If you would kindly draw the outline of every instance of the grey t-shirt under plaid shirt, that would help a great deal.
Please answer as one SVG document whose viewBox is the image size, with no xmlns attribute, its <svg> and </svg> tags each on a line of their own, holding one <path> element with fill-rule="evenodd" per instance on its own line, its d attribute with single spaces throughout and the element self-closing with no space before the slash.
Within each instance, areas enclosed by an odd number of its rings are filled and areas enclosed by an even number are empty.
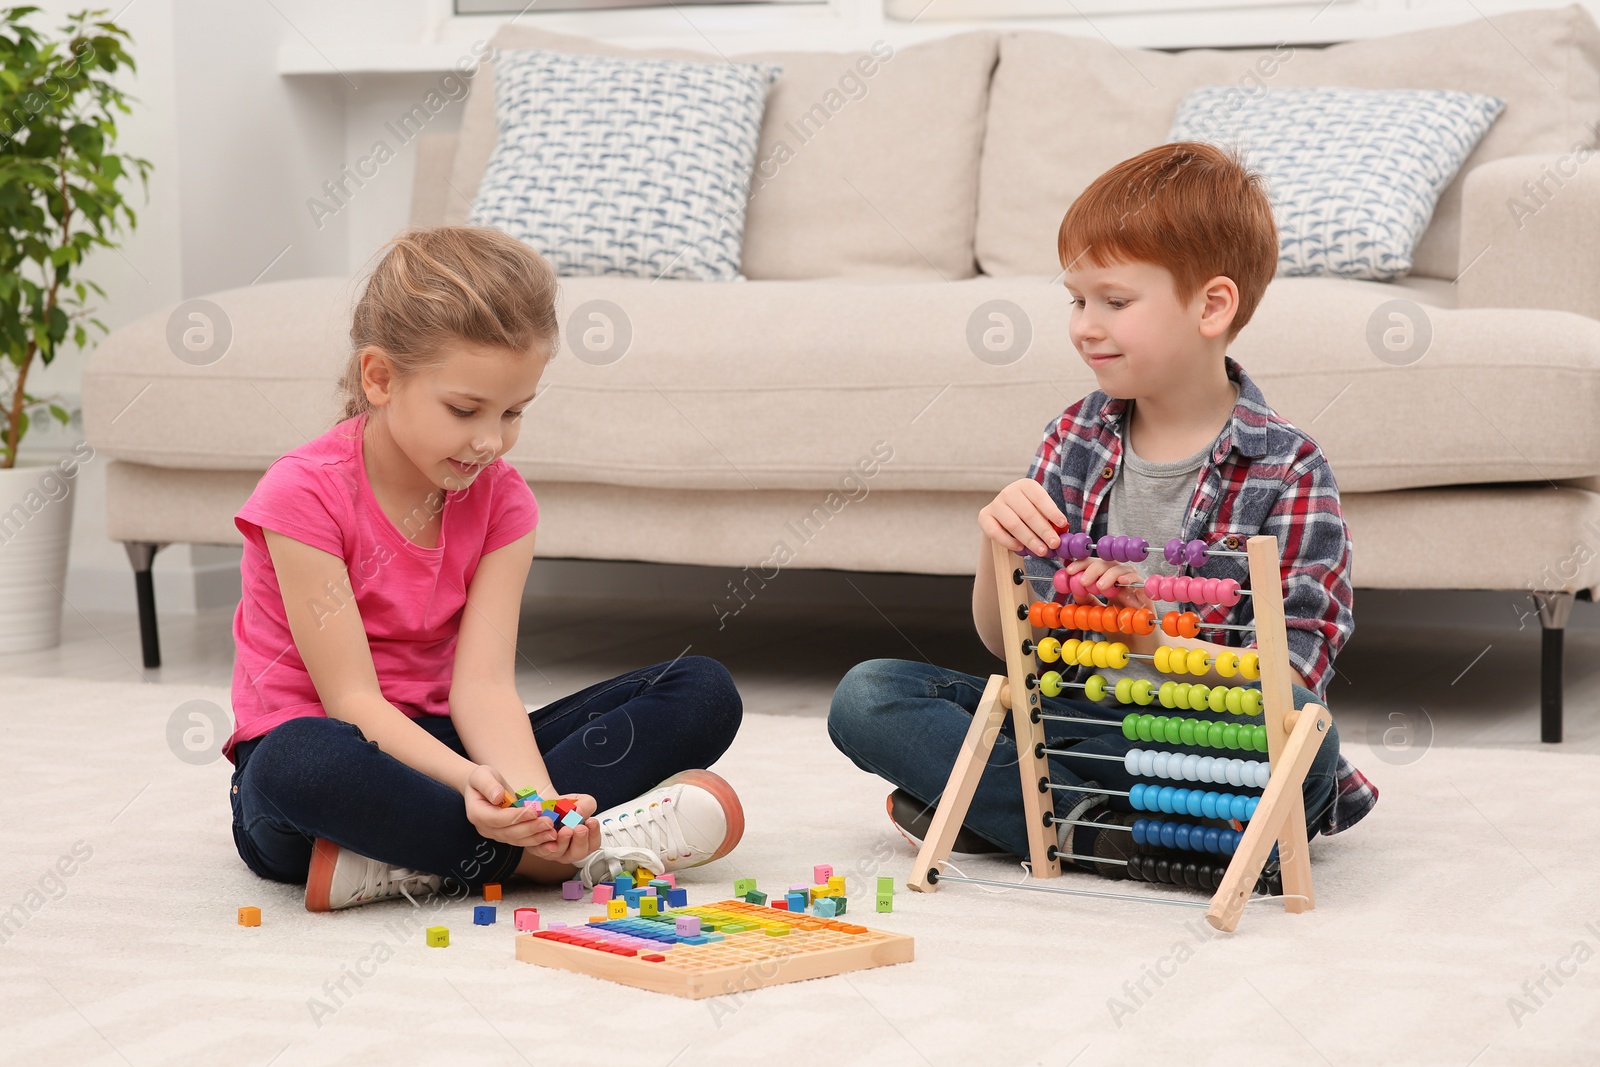
<svg viewBox="0 0 1600 1067">
<path fill-rule="evenodd" d="M 1198 484 L 1197 473 L 1216 444 L 1215 440 L 1191 456 L 1173 462 L 1151 462 L 1140 457 L 1128 446 L 1107 500 L 1107 530 L 1108 534 L 1143 537 L 1156 547 L 1185 528 L 1188 511 Z M 1096 669 L 1113 687 L 1120 678 L 1149 679 L 1156 688 L 1172 678 L 1157 671 L 1149 660 L 1131 659 L 1125 669 Z M 1144 561 L 1132 563 L 1142 577 L 1177 574 L 1179 568 L 1167 562 L 1159 551 L 1152 551 Z M 1158 621 L 1166 611 L 1183 610 L 1178 603 L 1157 601 L 1152 604 Z"/>
</svg>

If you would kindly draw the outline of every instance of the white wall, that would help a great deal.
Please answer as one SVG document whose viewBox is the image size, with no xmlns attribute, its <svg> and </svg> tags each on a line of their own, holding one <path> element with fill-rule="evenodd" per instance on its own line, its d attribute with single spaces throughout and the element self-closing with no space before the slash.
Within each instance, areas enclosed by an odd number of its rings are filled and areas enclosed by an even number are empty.
<svg viewBox="0 0 1600 1067">
<path fill-rule="evenodd" d="M 126 86 L 140 101 L 122 121 L 122 147 L 154 163 L 149 202 L 139 207 L 140 226 L 119 251 L 95 255 L 87 270 L 108 292 L 99 316 L 112 328 L 191 296 L 259 281 L 353 272 L 406 220 L 411 187 L 412 152 L 407 148 L 350 196 L 346 207 L 318 224 L 306 204 L 386 133 L 384 123 L 409 109 L 472 42 L 488 38 L 502 17 L 452 18 L 449 0 L 229 0 L 139 0 L 122 9 L 140 71 Z M 972 0 L 936 0 L 914 25 L 884 19 L 880 0 L 832 0 L 827 5 L 685 8 L 521 15 L 524 23 L 602 37 L 633 45 L 666 44 L 731 53 L 766 48 L 857 48 L 883 37 L 898 45 L 980 24 L 938 21 L 943 6 Z M 1007 21 L 996 26 L 1041 26 L 1103 36 L 1121 46 L 1166 46 L 1324 42 L 1473 19 L 1487 12 L 1551 5 L 1533 0 L 1315 0 L 1264 7 Z M 74 608 L 133 610 L 132 581 L 122 546 L 107 541 L 104 528 L 103 464 L 90 463 L 79 481 L 67 595 Z M 163 613 L 223 604 L 237 595 L 237 549 L 174 545 L 156 557 L 157 596 Z M 57 392 L 74 407 L 84 358 L 69 351 L 31 380 L 38 392 Z M 42 457 L 82 437 L 75 426 L 65 433 L 32 433 L 24 451 Z M 433 120 L 438 128 L 453 128 L 460 118 L 458 103 Z M 45 0 L 46 11 L 59 14 L 82 5 Z M 1168 0 L 1177 7 L 1201 0 Z"/>
</svg>

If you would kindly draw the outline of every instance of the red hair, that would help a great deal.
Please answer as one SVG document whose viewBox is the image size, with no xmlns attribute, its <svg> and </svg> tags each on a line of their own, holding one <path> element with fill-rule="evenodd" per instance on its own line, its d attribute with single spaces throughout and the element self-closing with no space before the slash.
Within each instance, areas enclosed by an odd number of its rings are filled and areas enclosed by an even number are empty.
<svg viewBox="0 0 1600 1067">
<path fill-rule="evenodd" d="M 1148 262 L 1171 272 L 1177 299 L 1186 306 L 1212 277 L 1223 275 L 1235 281 L 1240 299 L 1227 336 L 1230 342 L 1249 321 L 1276 270 L 1278 251 L 1277 233 L 1262 174 L 1249 172 L 1234 153 L 1202 142 L 1176 142 L 1156 147 L 1115 165 L 1097 178 L 1069 207 L 1058 233 L 1058 251 L 1064 270 L 1084 259 L 1099 268 L 1117 263 Z"/>
</svg>

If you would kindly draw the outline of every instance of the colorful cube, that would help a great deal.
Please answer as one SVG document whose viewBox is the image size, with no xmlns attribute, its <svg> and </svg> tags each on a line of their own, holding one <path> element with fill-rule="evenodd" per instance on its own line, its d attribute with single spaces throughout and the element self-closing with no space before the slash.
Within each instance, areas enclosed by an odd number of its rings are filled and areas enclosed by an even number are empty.
<svg viewBox="0 0 1600 1067">
<path fill-rule="evenodd" d="M 759 891 L 753 890 L 746 894 L 745 898 L 748 903 L 759 905 L 765 905 L 768 900 L 768 894 Z"/>
<path fill-rule="evenodd" d="M 783 899 L 771 901 L 771 906 L 773 909 L 787 911 L 789 908 L 789 903 L 787 898 Z"/>
<path fill-rule="evenodd" d="M 667 896 L 669 906 L 675 908 L 680 908 L 687 907 L 687 889 L 673 888 L 668 891 Z"/>
<path fill-rule="evenodd" d="M 876 896 L 876 911 L 880 913 L 888 913 L 893 911 L 893 894 L 879 894 Z"/>
<path fill-rule="evenodd" d="M 826 884 L 828 880 L 833 874 L 833 869 L 831 865 L 824 864 L 814 866 L 814 873 L 813 882 L 817 884 Z"/>
<path fill-rule="evenodd" d="M 540 923 L 539 912 L 533 908 L 524 907 L 514 909 L 514 928 L 519 931 L 538 931 Z"/>
<path fill-rule="evenodd" d="M 600 883 L 595 885 L 593 889 L 592 900 L 593 903 L 606 903 L 613 899 L 614 895 L 614 888 L 612 884 L 606 883 Z"/>
<path fill-rule="evenodd" d="M 833 899 L 836 906 L 835 915 L 836 917 L 844 915 L 846 913 L 848 902 L 848 898 L 841 895 Z"/>
<path fill-rule="evenodd" d="M 261 926 L 261 915 L 259 907 L 251 906 L 243 906 L 238 909 L 237 923 L 242 926 L 257 927 Z"/>
<path fill-rule="evenodd" d="M 617 893 L 634 888 L 634 881 L 632 876 L 624 871 L 616 875 L 613 879 Z"/>
<path fill-rule="evenodd" d="M 540 799 L 540 809 L 548 812 L 554 810 L 557 804 L 557 800 L 545 799 Z"/>
<path fill-rule="evenodd" d="M 639 890 L 643 895 L 643 897 L 655 897 L 660 898 L 661 896 L 653 884 L 645 886 Z"/>
<path fill-rule="evenodd" d="M 877 879 L 877 893 L 880 895 L 893 895 L 894 891 L 894 880 L 892 876 L 879 876 Z"/>
<path fill-rule="evenodd" d="M 567 827 L 575 827 L 583 824 L 584 820 L 583 816 L 577 810 L 573 809 L 566 812 L 560 820 L 560 825 Z"/>
<path fill-rule="evenodd" d="M 808 900 L 813 901 L 825 897 L 830 896 L 833 892 L 825 885 L 809 886 L 807 892 Z"/>
<path fill-rule="evenodd" d="M 639 903 L 639 911 L 641 916 L 648 917 L 656 916 L 659 912 L 659 902 L 656 897 L 647 895 L 640 898 Z"/>
<path fill-rule="evenodd" d="M 426 928 L 426 944 L 431 947 L 449 947 L 449 932 L 447 927 L 441 926 L 435 926 Z"/>
<path fill-rule="evenodd" d="M 562 895 L 564 900 L 577 900 L 581 899 L 583 888 L 583 883 L 579 880 L 570 880 L 562 882 Z"/>
<path fill-rule="evenodd" d="M 637 909 L 641 899 L 644 895 L 642 890 L 636 889 L 630 889 L 623 892 L 622 896 L 625 901 L 628 908 L 633 909 Z"/>
<path fill-rule="evenodd" d="M 661 879 L 667 882 L 670 887 L 676 888 L 676 878 L 674 873 L 668 872 L 661 875 Z"/>
<path fill-rule="evenodd" d="M 791 892 L 787 894 L 788 906 L 788 910 L 795 913 L 804 912 L 807 905 L 807 894 L 803 892 Z"/>
<path fill-rule="evenodd" d="M 673 888 L 673 884 L 664 878 L 655 878 L 649 881 L 649 886 L 656 888 L 658 892 L 658 895 L 665 896 L 666 890 Z"/>
<path fill-rule="evenodd" d="M 493 902 L 502 900 L 502 886 L 498 883 L 487 883 L 482 887 L 483 897 L 486 902 Z"/>
<path fill-rule="evenodd" d="M 756 880 L 752 878 L 735 879 L 734 887 L 734 895 L 738 897 L 743 897 L 757 888 Z"/>
<path fill-rule="evenodd" d="M 652 881 L 656 879 L 656 875 L 647 868 L 637 867 L 633 873 L 633 880 L 636 886 L 642 887 Z"/>
<path fill-rule="evenodd" d="M 496 921 L 496 908 L 488 905 L 481 905 L 474 908 L 473 919 L 475 925 L 493 925 Z"/>
<path fill-rule="evenodd" d="M 625 918 L 628 913 L 628 906 L 625 900 L 619 899 L 613 899 L 607 903 L 607 916 L 612 919 Z"/>
<path fill-rule="evenodd" d="M 699 936 L 701 932 L 701 921 L 699 917 L 693 916 L 679 916 L 675 922 L 675 930 L 678 935 L 684 937 L 692 937 Z"/>
<path fill-rule="evenodd" d="M 829 888 L 833 890 L 835 895 L 841 894 L 846 891 L 845 878 L 839 875 L 830 875 L 826 883 Z"/>
<path fill-rule="evenodd" d="M 813 910 L 818 917 L 831 918 L 836 915 L 836 904 L 835 899 L 828 897 L 816 900 Z"/>
</svg>

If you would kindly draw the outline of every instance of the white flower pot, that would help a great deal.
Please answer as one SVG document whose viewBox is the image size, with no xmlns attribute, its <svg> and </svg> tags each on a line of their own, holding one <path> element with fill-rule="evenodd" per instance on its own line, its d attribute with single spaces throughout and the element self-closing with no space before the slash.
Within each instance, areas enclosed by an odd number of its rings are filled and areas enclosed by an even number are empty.
<svg viewBox="0 0 1600 1067">
<path fill-rule="evenodd" d="M 60 643 L 60 622 L 72 525 L 75 479 L 64 475 L 58 463 L 21 459 L 13 469 L 0 469 L 0 654 L 53 648 Z"/>
</svg>

